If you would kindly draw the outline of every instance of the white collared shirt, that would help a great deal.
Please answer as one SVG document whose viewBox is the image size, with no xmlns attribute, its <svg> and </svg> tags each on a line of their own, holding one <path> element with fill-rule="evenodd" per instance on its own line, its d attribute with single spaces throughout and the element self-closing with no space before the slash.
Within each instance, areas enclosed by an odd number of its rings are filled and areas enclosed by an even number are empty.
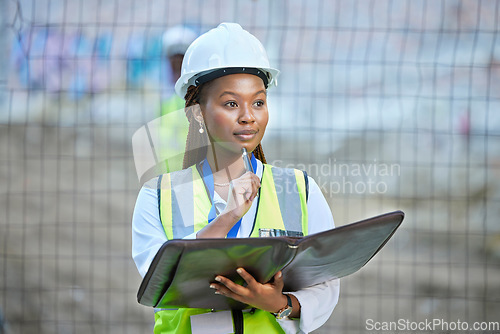
<svg viewBox="0 0 500 334">
<path fill-rule="evenodd" d="M 143 186 L 139 193 L 134 211 L 132 223 L 132 256 L 140 274 L 144 277 L 154 257 L 160 248 L 167 240 L 159 215 L 157 188 L 157 179 L 153 179 Z M 327 321 L 336 305 L 339 297 L 339 280 L 336 279 L 291 293 L 297 298 L 301 306 L 301 319 L 289 320 L 285 319 L 277 320 L 286 333 L 307 333 L 316 329 Z M 308 212 L 308 233 L 313 234 L 334 228 L 334 221 L 329 207 L 320 189 L 315 181 L 309 176 L 309 195 L 307 204 Z M 248 211 L 243 217 L 237 237 L 249 237 L 252 230 L 258 201 L 257 197 Z M 213 201 L 218 212 L 222 212 L 226 206 L 226 202 L 215 191 Z M 263 171 L 263 165 L 258 159 L 255 173 L 261 180 Z M 196 238 L 196 232 L 184 238 Z"/>
</svg>

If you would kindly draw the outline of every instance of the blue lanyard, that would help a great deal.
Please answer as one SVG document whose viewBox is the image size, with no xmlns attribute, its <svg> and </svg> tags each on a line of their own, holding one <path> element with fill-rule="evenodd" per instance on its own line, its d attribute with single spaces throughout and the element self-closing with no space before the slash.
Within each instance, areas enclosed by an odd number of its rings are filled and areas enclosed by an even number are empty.
<svg viewBox="0 0 500 334">
<path fill-rule="evenodd" d="M 208 223 L 211 223 L 217 216 L 215 208 L 214 199 L 213 201 L 214 195 L 214 181 L 212 172 L 209 164 L 206 158 L 202 163 L 202 169 L 203 179 L 205 184 L 212 203 L 211 209 L 208 214 Z M 227 235 L 228 238 L 235 238 L 240 228 L 242 219 L 240 219 L 230 230 Z M 253 170 L 256 171 L 257 167 L 257 163 L 256 159 L 252 153 L 250 158 Z"/>
</svg>

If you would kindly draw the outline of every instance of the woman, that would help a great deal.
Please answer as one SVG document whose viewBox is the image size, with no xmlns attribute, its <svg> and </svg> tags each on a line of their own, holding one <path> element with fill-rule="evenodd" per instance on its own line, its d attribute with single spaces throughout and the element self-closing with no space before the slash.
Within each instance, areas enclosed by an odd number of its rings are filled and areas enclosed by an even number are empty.
<svg viewBox="0 0 500 334">
<path fill-rule="evenodd" d="M 266 165 L 261 143 L 268 122 L 267 87 L 275 83 L 279 71 L 271 68 L 262 44 L 253 36 L 234 23 L 224 23 L 196 39 L 187 50 L 183 63 L 181 76 L 176 84 L 176 92 L 186 100 L 186 112 L 190 125 L 185 154 L 183 170 L 163 175 L 147 183 L 139 194 L 133 218 L 133 257 L 140 273 L 144 277 L 155 254 L 165 241 L 176 238 L 214 238 L 259 236 L 259 229 L 269 228 L 307 235 L 333 228 L 333 219 L 328 206 L 317 184 L 303 172 Z M 246 282 L 246 286 L 239 285 L 222 276 L 217 276 L 210 286 L 216 293 L 250 305 L 252 309 L 243 311 L 243 328 L 248 333 L 308 333 L 324 324 L 337 304 L 339 293 L 339 281 L 334 280 L 298 291 L 283 292 L 283 277 L 279 271 L 272 281 L 264 284 L 259 283 L 243 268 L 234 268 Z M 220 333 L 241 332 L 241 322 L 231 318 L 231 312 L 213 312 L 203 309 L 168 309 L 155 312 L 155 333 L 186 333 L 207 332 L 207 328 L 219 329 Z M 241 155 L 242 147 L 252 153 L 251 160 L 254 172 L 246 172 Z"/>
</svg>

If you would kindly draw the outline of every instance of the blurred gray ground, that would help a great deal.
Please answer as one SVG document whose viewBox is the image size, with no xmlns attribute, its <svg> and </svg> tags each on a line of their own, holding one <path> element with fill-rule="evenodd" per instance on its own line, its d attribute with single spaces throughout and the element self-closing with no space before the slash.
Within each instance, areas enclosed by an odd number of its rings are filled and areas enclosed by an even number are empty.
<svg viewBox="0 0 500 334">
<path fill-rule="evenodd" d="M 308 1 L 220 1 L 198 2 L 150 1 L 146 2 L 120 1 L 120 7 L 112 2 L 86 1 L 83 7 L 79 1 L 8 1 L 7 45 L 22 31 L 48 26 L 69 34 L 79 29 L 90 38 L 100 31 L 112 31 L 114 38 L 108 66 L 101 74 L 110 80 L 106 89 L 77 99 L 44 85 L 28 90 L 19 79 L 12 65 L 7 72 L 8 83 L 0 80 L 0 307 L 11 333 L 135 333 L 152 332 L 153 312 L 135 301 L 140 278 L 131 259 L 130 221 L 139 186 L 130 142 L 134 131 L 157 116 L 162 90 L 156 76 L 146 77 L 139 87 L 126 87 L 127 42 L 135 35 L 160 34 L 166 26 L 186 21 L 205 30 L 223 20 L 236 21 L 260 37 L 268 50 L 272 63 L 283 71 L 277 88 L 269 91 L 270 122 L 263 145 L 269 163 L 305 169 L 318 182 L 330 204 L 337 226 L 395 209 L 405 210 L 406 218 L 401 228 L 386 246 L 362 271 L 342 280 L 340 303 L 328 323 L 315 333 L 364 333 L 367 319 L 384 322 L 407 319 L 413 322 L 436 319 L 448 321 L 500 321 L 500 151 L 500 76 L 499 1 Z M 45 65 L 43 55 L 29 54 L 34 76 Z M 86 63 L 89 57 L 68 59 L 69 69 Z"/>
</svg>

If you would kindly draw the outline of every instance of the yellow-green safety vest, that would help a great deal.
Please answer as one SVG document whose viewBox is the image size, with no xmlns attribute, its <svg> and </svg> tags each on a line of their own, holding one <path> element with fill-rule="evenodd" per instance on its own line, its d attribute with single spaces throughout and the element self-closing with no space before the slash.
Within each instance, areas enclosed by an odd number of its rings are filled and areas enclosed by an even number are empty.
<svg viewBox="0 0 500 334">
<path fill-rule="evenodd" d="M 154 334 L 192 334 L 190 317 L 194 315 L 211 312 L 211 309 L 183 308 L 176 310 L 162 310 L 155 313 L 155 319 Z M 247 310 L 242 312 L 243 316 L 243 332 L 253 334 L 253 333 L 278 334 L 284 334 L 284 332 L 273 314 L 262 310 Z"/>
<path fill-rule="evenodd" d="M 282 168 L 264 164 L 255 223 L 250 237 L 258 237 L 260 228 L 270 228 L 289 231 L 301 232 L 307 236 L 307 175 L 302 171 L 294 169 Z M 158 190 L 160 217 L 167 239 L 180 239 L 204 228 L 208 223 L 208 215 L 212 205 L 211 201 L 207 193 L 203 179 L 195 165 L 186 169 L 162 175 L 159 178 Z"/>
<path fill-rule="evenodd" d="M 299 232 L 308 235 L 308 219 L 307 208 L 308 186 L 306 173 L 300 170 L 276 167 L 264 164 L 258 200 L 258 205 L 253 227 L 250 237 L 258 237 L 260 228 L 268 228 Z M 158 194 L 160 217 L 166 235 L 169 240 L 182 238 L 200 230 L 208 224 L 208 214 L 211 208 L 212 204 L 207 192 L 201 175 L 195 165 L 190 168 L 162 175 L 158 178 Z M 169 310 L 160 310 L 155 313 L 154 334 L 181 333 L 191 333 L 190 316 L 210 312 L 210 309 L 181 308 Z M 284 333 L 274 316 L 268 312 L 260 310 L 249 312 L 243 312 L 244 333 Z"/>
</svg>

